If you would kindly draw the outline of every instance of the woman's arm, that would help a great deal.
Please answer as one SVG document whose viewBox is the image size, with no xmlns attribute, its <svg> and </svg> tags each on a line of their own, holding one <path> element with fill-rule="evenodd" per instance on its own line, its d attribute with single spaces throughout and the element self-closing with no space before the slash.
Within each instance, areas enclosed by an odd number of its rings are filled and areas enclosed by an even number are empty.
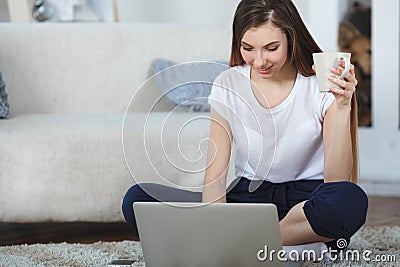
<svg viewBox="0 0 400 267">
<path fill-rule="evenodd" d="M 352 171 L 353 163 L 352 144 L 350 128 L 351 100 L 356 89 L 357 81 L 354 75 L 354 66 L 352 65 L 349 73 L 346 77 L 346 81 L 344 81 L 334 78 L 329 79 L 344 89 L 329 88 L 335 97 L 335 100 L 328 109 L 326 113 L 323 125 L 324 155 L 324 174 L 325 182 L 344 181 L 350 181 Z M 333 74 L 340 74 L 338 70 L 334 70 Z"/>
<path fill-rule="evenodd" d="M 339 109 L 334 101 L 327 111 L 325 116 L 323 128 L 324 150 L 324 176 L 325 182 L 344 181 L 350 181 L 351 173 L 353 164 L 351 140 L 350 129 L 350 106 Z"/>
<path fill-rule="evenodd" d="M 207 164 L 204 182 L 202 200 L 204 202 L 226 202 L 226 183 L 231 151 L 232 142 L 231 136 L 232 136 L 229 124 L 224 118 L 211 108 L 211 120 L 207 158 Z"/>
</svg>

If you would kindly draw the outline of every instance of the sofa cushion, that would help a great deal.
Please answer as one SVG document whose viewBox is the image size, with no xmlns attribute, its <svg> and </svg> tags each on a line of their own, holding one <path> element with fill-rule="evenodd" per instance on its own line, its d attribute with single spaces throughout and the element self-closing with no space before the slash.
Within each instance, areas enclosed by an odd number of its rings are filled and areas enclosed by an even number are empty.
<svg viewBox="0 0 400 267">
<path fill-rule="evenodd" d="M 6 86 L 3 80 L 2 81 L 2 76 L 0 72 L 0 119 L 5 119 L 9 117 L 9 110 L 8 95 L 6 91 Z"/>
<path fill-rule="evenodd" d="M 201 119 L 208 114 L 196 113 L 176 112 L 172 114 L 166 112 L 150 113 L 130 113 L 124 118 L 123 114 L 46 114 L 22 115 L 3 121 L 0 130 L 0 187 L 2 191 L 0 198 L 0 222 L 75 221 L 123 221 L 121 210 L 121 202 L 126 191 L 135 183 L 153 182 L 195 190 L 203 183 L 205 161 L 198 148 L 200 143 L 204 148 L 200 150 L 205 152 L 206 144 L 201 142 L 208 135 L 209 123 L 208 119 Z M 199 120 L 187 126 L 181 131 L 175 130 L 200 115 Z M 195 172 L 185 172 L 185 170 L 195 170 Z"/>
<path fill-rule="evenodd" d="M 152 63 L 153 78 L 161 91 L 180 111 L 209 111 L 210 109 L 207 99 L 211 91 L 213 81 L 220 73 L 228 68 L 228 63 L 224 61 L 210 62 L 190 62 L 181 64 L 171 61 L 163 59 L 157 59 Z"/>
</svg>

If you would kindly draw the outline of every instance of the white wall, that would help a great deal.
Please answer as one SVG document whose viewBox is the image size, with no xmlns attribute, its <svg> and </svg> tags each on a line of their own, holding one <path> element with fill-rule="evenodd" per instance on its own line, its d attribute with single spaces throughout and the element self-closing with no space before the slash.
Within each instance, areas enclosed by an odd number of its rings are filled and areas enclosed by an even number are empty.
<svg viewBox="0 0 400 267">
<path fill-rule="evenodd" d="M 300 14 L 309 30 L 323 51 L 337 51 L 338 49 L 337 41 L 338 35 L 338 28 L 339 24 L 342 19 L 344 10 L 346 10 L 348 4 L 347 0 L 324 1 L 318 0 L 293 0 L 293 1 L 298 9 Z"/>
<path fill-rule="evenodd" d="M 119 22 L 143 22 L 166 23 L 175 23 L 196 24 L 231 27 L 234 12 L 240 0 L 221 1 L 209 0 L 167 0 L 117 0 Z M 326 1 L 316 0 L 293 0 L 300 12 L 306 24 L 321 47 L 325 50 L 337 50 L 337 44 L 338 24 L 342 17 L 343 10 L 347 8 L 348 3 L 347 0 Z M 321 10 L 329 10 L 329 12 L 321 12 Z"/>
<path fill-rule="evenodd" d="M 98 17 L 99 21 L 106 22 L 111 22 L 115 21 L 115 16 L 114 5 L 113 0 L 86 0 L 87 5 L 92 9 L 94 13 L 98 15 Z"/>
<path fill-rule="evenodd" d="M 20 1 L 12 0 L 7 0 L 7 7 L 9 16 L 9 20 L 12 22 L 30 22 L 34 19 L 32 19 L 31 8 L 31 4 L 30 0 L 18 0 Z"/>
<path fill-rule="evenodd" d="M 200 0 L 202 1 L 194 0 L 117 0 L 119 22 L 145 22 L 168 23 L 176 23 L 197 24 L 230 27 L 233 19 L 234 12 L 239 0 Z"/>
<path fill-rule="evenodd" d="M 400 2 L 397 0 L 385 0 L 384 2 L 377 0 L 372 1 L 372 42 L 373 46 L 372 77 L 372 103 L 373 129 L 360 129 L 359 136 L 360 140 L 361 172 L 362 176 L 368 179 L 395 181 L 400 182 L 400 141 L 399 118 L 399 75 L 400 71 L 399 64 L 400 58 L 399 49 L 400 45 L 399 38 L 399 26 Z M 400 187 L 396 188 L 400 191 Z"/>
</svg>

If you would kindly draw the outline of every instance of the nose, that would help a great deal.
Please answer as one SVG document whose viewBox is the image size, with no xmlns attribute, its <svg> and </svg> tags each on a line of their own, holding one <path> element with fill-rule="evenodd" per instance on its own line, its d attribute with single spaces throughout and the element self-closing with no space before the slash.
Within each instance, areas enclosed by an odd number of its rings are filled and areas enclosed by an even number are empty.
<svg viewBox="0 0 400 267">
<path fill-rule="evenodd" d="M 255 54 L 255 56 L 253 65 L 256 67 L 260 68 L 266 65 L 266 57 L 264 51 L 256 51 Z"/>
</svg>

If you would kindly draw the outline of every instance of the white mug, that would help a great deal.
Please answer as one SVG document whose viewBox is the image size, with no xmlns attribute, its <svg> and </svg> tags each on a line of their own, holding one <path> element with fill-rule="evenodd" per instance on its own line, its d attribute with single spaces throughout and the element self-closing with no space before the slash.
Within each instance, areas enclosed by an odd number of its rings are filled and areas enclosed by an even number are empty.
<svg viewBox="0 0 400 267">
<path fill-rule="evenodd" d="M 349 73 L 351 65 L 350 59 L 351 57 L 351 53 L 337 52 L 322 52 L 320 53 L 313 53 L 313 57 L 316 74 L 319 90 L 321 92 L 330 92 L 329 87 L 332 86 L 341 89 L 338 85 L 328 80 L 328 76 L 333 76 L 339 79 L 343 80 L 345 76 Z M 343 70 L 342 75 L 336 75 L 330 71 L 331 68 L 339 68 Z M 340 67 L 339 63 L 344 60 L 345 68 Z"/>
</svg>

